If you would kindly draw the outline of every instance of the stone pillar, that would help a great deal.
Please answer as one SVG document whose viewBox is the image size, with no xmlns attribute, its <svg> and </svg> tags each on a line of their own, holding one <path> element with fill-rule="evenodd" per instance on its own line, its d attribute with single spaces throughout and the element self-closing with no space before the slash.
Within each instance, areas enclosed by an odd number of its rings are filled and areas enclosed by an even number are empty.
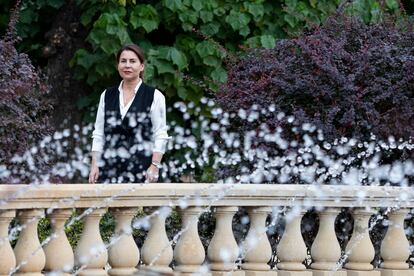
<svg viewBox="0 0 414 276">
<path fill-rule="evenodd" d="M 231 271 L 237 275 L 241 273 L 241 271 L 236 271 L 236 262 L 239 255 L 239 249 L 232 230 L 232 219 L 239 207 L 215 207 L 215 213 L 216 223 L 214 235 L 208 247 L 207 255 L 210 262 L 210 268 L 214 276 L 227 274 Z"/>
<path fill-rule="evenodd" d="M 51 240 L 44 246 L 44 251 L 46 256 L 46 260 L 45 271 L 48 272 L 59 273 L 59 275 L 67 275 L 69 276 L 74 266 L 74 255 L 70 244 L 67 238 L 65 231 L 65 224 L 66 220 L 70 217 L 72 213 L 72 209 L 57 209 L 53 211 L 53 213 L 48 216 L 51 222 L 52 230 Z"/>
<path fill-rule="evenodd" d="M 241 267 L 245 272 L 246 276 L 259 276 L 270 275 L 270 266 L 267 264 L 271 258 L 272 253 L 272 249 L 266 233 L 266 218 L 271 211 L 271 207 L 249 207 L 248 212 L 250 220 L 250 227 L 243 246 L 244 262 Z"/>
<path fill-rule="evenodd" d="M 348 257 L 348 263 L 345 264 L 345 268 L 349 270 L 347 273 L 348 276 L 379 276 L 381 272 L 373 270 L 373 266 L 370 264 L 374 258 L 375 254 L 375 251 L 369 235 L 369 220 L 373 212 L 366 210 L 363 208 L 357 208 L 353 211 L 354 223 L 352 236 L 346 247 L 345 253 Z"/>
<path fill-rule="evenodd" d="M 0 254 L 1 258 L 0 265 L 0 276 L 8 275 L 14 269 L 16 265 L 16 259 L 12 248 L 9 241 L 8 230 L 9 225 L 11 221 L 15 216 L 16 213 L 15 210 L 0 210 Z"/>
<path fill-rule="evenodd" d="M 198 229 L 198 218 L 202 211 L 202 207 L 190 207 L 181 211 L 180 212 L 182 219 L 182 233 L 175 247 L 174 252 L 174 259 L 177 265 L 174 270 L 181 273 L 200 273 L 201 266 L 205 259 L 205 253 L 204 248 L 199 236 Z"/>
<path fill-rule="evenodd" d="M 108 259 L 108 255 L 107 251 L 100 234 L 99 224 L 101 217 L 105 214 L 105 209 L 95 209 L 83 219 L 84 226 L 82 234 L 77 246 L 75 250 L 75 262 L 78 267 L 79 275 L 108 275 L 104 269 Z"/>
<path fill-rule="evenodd" d="M 144 269 L 148 269 L 163 272 L 171 272 L 172 270 L 169 266 L 172 261 L 173 257 L 173 250 L 165 229 L 166 212 L 158 210 L 156 214 L 151 214 L 151 227 L 144 242 L 143 246 L 141 250 L 143 263 L 144 263 Z M 171 209 L 168 207 L 162 207 L 165 208 Z"/>
<path fill-rule="evenodd" d="M 336 271 L 341 268 L 337 263 L 341 256 L 341 248 L 336 236 L 335 227 L 335 220 L 340 211 L 340 208 L 328 208 L 323 211 L 319 212 L 319 227 L 317 235 L 311 247 L 311 255 L 313 262 L 310 267 L 314 269 L 313 276 L 346 276 L 346 271 Z"/>
<path fill-rule="evenodd" d="M 384 270 L 381 271 L 381 276 L 403 276 L 414 275 L 414 270 L 408 271 L 409 267 L 407 261 L 410 254 L 409 243 L 404 230 L 404 220 L 409 210 L 407 209 L 400 209 L 398 210 L 394 210 L 388 215 L 389 225 L 388 229 L 384 238 L 381 245 L 381 256 L 384 261 L 381 266 Z"/>
<path fill-rule="evenodd" d="M 283 235 L 278 245 L 277 252 L 278 257 L 280 261 L 277 265 L 277 268 L 281 270 L 278 273 L 279 276 L 311 276 L 313 272 L 306 271 L 306 267 L 301 263 L 306 259 L 307 255 L 307 248 L 301 233 L 301 224 L 302 216 L 306 212 L 302 211 L 296 214 L 291 211 L 291 213 L 287 215 L 286 227 Z"/>
<path fill-rule="evenodd" d="M 109 249 L 109 263 L 111 267 L 109 271 L 109 275 L 133 275 L 137 270 L 135 267 L 139 264 L 140 255 L 138 247 L 133 239 L 132 232 L 131 222 L 134 216 L 137 212 L 137 208 L 115 208 L 110 210 L 116 221 L 116 226 L 114 236 L 114 244 L 111 245 Z"/>
<path fill-rule="evenodd" d="M 32 210 L 22 210 L 18 211 L 17 217 L 19 221 L 23 228 L 21 232 L 18 240 L 16 245 L 14 249 L 18 269 L 16 274 L 12 275 L 28 275 L 32 276 L 39 275 L 43 275 L 41 272 L 45 265 L 45 255 L 40 243 L 37 230 L 38 223 L 40 219 L 44 214 L 44 211 L 40 209 L 34 209 Z"/>
</svg>

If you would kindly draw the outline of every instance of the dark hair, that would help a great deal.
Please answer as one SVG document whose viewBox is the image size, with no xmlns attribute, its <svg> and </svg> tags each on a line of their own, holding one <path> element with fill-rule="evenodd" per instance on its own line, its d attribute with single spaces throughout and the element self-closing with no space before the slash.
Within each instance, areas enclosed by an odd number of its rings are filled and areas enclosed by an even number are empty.
<svg viewBox="0 0 414 276">
<path fill-rule="evenodd" d="M 119 63 L 120 57 L 123 51 L 127 50 L 130 51 L 134 52 L 138 57 L 141 63 L 144 64 L 145 61 L 144 52 L 138 45 L 134 44 L 126 44 L 128 45 L 124 45 L 118 52 L 116 56 L 117 63 Z M 144 72 L 143 70 L 140 74 L 140 78 L 143 78 Z"/>
</svg>

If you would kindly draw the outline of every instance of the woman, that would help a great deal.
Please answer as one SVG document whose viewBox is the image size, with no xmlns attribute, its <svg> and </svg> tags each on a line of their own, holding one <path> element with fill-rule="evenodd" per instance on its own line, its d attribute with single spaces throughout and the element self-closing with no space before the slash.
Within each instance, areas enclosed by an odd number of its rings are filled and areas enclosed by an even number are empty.
<svg viewBox="0 0 414 276">
<path fill-rule="evenodd" d="M 117 55 L 117 68 L 122 80 L 119 86 L 107 88 L 101 95 L 93 135 L 91 171 L 89 177 L 89 183 L 108 183 L 157 182 L 162 158 L 169 138 L 167 133 L 165 99 L 161 92 L 143 83 L 144 63 L 143 50 L 133 43 L 120 49 Z"/>
</svg>

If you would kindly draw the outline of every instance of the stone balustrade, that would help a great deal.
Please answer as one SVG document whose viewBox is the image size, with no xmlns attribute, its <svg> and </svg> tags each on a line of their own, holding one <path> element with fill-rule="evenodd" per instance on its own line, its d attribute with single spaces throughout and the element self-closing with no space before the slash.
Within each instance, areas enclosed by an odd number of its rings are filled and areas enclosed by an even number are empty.
<svg viewBox="0 0 414 276">
<path fill-rule="evenodd" d="M 413 237 L 413 230 L 405 232 L 404 225 L 407 215 L 414 206 L 414 188 L 401 187 L 286 185 L 220 184 L 135 184 L 103 185 L 72 184 L 68 185 L 0 185 L 0 275 L 82 275 L 137 275 L 154 270 L 164 274 L 191 275 L 230 275 L 251 276 L 255 275 L 304 276 L 344 275 L 353 276 L 405 276 L 414 275 L 414 268 L 409 266 L 410 250 L 409 238 Z M 388 228 L 380 248 L 382 261 L 380 267 L 374 267 L 372 263 L 375 252 L 370 236 L 369 220 L 381 208 L 387 208 Z M 343 208 L 350 208 L 353 218 L 353 229 L 351 237 L 345 248 L 341 248 L 335 231 L 336 219 Z M 319 224 L 316 237 L 310 247 L 306 245 L 302 235 L 301 223 L 303 214 L 312 207 L 318 212 Z M 143 246 L 139 249 L 132 236 L 132 221 L 139 208 L 143 208 L 150 224 Z M 198 229 L 198 217 L 207 210 L 212 210 L 215 220 L 215 230 L 206 250 L 201 241 Z M 272 246 L 266 233 L 270 215 L 281 208 L 285 209 L 284 216 L 273 223 L 284 221 L 285 229 L 278 244 Z M 64 230 L 69 218 L 75 209 L 83 224 L 83 231 L 75 249 L 71 248 Z M 240 207 L 245 207 L 249 217 L 250 226 L 246 225 L 247 235 L 241 243 L 237 243 L 232 229 L 234 216 Z M 109 209 L 116 221 L 115 234 L 108 245 L 103 242 L 99 228 L 100 219 Z M 167 238 L 165 220 L 173 208 L 178 212 L 182 220 L 182 228 L 172 241 Z M 50 219 L 53 234 L 41 244 L 38 235 L 38 221 L 45 216 Z M 9 239 L 16 227 L 10 227 L 13 219 L 18 219 L 20 233 L 13 249 Z M 269 266 L 270 259 L 277 259 L 276 266 Z"/>
</svg>

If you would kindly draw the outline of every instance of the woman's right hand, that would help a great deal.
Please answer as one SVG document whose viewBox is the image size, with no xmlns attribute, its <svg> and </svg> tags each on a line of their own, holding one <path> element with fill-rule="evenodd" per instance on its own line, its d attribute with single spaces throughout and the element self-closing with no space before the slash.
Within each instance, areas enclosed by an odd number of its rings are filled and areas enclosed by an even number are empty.
<svg viewBox="0 0 414 276">
<path fill-rule="evenodd" d="M 94 184 L 98 180 L 99 174 L 99 169 L 97 165 L 93 165 L 92 164 L 91 169 L 89 176 L 89 183 Z"/>
</svg>

